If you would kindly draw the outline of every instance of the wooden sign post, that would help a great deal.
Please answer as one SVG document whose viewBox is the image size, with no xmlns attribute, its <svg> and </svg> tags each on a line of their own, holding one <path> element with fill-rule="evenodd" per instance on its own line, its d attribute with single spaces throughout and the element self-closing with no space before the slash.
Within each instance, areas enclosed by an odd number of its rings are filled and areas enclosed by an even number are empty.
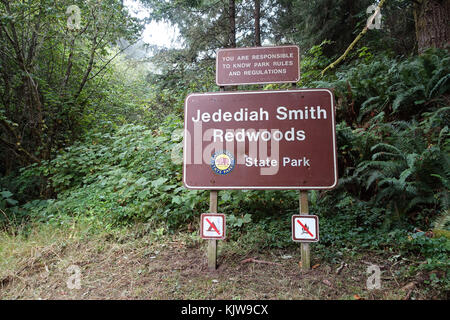
<svg viewBox="0 0 450 320">
<path fill-rule="evenodd" d="M 208 242 L 207 257 L 208 255 L 208 268 L 211 272 L 212 271 L 216 270 L 217 266 L 217 240 L 215 239 L 209 239 Z M 218 211 L 218 190 L 211 190 L 210 193 L 210 208 L 209 212 L 212 213 L 217 213 Z M 225 88 L 221 85 L 220 90 L 221 92 L 225 91 Z"/>
<path fill-rule="evenodd" d="M 208 258 L 208 269 L 212 271 L 217 269 L 217 240 L 215 239 L 209 239 L 208 242 L 208 248 L 207 252 Z M 210 208 L 209 212 L 212 213 L 217 213 L 218 207 L 218 191 L 214 190 L 213 190 L 211 191 L 210 192 Z"/>
<path fill-rule="evenodd" d="M 306 271 L 310 269 L 310 250 L 309 243 L 307 242 L 302 242 L 301 245 L 301 270 Z M 300 191 L 299 196 L 299 214 L 302 215 L 309 215 L 308 202 L 308 195 L 307 191 Z"/>
<path fill-rule="evenodd" d="M 310 268 L 310 250 L 309 243 L 303 242 L 301 244 L 301 269 L 304 271 L 308 271 Z M 301 214 L 307 215 L 309 214 L 308 201 L 308 195 L 307 191 L 300 190 L 299 193 L 299 214 L 303 215 Z M 292 90 L 297 88 L 297 84 L 298 83 L 294 82 L 291 85 Z"/>
</svg>

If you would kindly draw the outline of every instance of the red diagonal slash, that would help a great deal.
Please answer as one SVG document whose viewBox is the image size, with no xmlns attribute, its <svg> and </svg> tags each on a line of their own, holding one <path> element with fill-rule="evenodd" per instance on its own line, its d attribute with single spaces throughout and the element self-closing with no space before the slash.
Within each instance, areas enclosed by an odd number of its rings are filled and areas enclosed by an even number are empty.
<svg viewBox="0 0 450 320">
<path fill-rule="evenodd" d="M 208 218 L 205 218 L 205 219 L 210 225 L 218 234 L 220 237 L 220 233 L 214 224 L 210 222 Z"/>
<path fill-rule="evenodd" d="M 307 231 L 310 236 L 314 238 L 314 235 L 299 221 L 301 220 L 297 220 L 297 221 L 302 227 L 305 231 Z"/>
</svg>

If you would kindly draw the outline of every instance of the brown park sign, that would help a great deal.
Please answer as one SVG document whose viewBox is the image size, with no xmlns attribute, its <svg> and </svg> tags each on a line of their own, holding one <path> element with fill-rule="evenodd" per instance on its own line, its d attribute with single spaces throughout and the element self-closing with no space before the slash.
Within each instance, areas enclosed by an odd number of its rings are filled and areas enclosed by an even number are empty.
<svg viewBox="0 0 450 320">
<path fill-rule="evenodd" d="M 330 89 L 295 89 L 278 91 L 221 92 L 189 95 L 185 102 L 184 161 L 183 180 L 186 187 L 192 189 L 329 189 L 337 185 L 337 167 L 334 98 Z"/>
<path fill-rule="evenodd" d="M 216 82 L 218 86 L 252 84 L 275 83 L 297 82 L 300 77 L 300 69 L 299 50 L 298 46 L 290 45 L 292 46 L 264 47 L 222 49 L 218 50 L 216 58 Z"/>
</svg>

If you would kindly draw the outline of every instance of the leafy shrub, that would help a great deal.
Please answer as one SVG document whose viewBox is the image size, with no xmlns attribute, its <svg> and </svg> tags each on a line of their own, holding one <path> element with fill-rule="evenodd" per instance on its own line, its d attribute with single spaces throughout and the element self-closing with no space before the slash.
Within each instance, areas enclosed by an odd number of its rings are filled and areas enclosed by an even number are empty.
<svg viewBox="0 0 450 320">
<path fill-rule="evenodd" d="M 407 59 L 398 61 L 385 55 L 381 55 L 367 61 L 363 59 L 357 60 L 353 66 L 344 67 L 333 76 L 328 76 L 327 80 L 313 81 L 310 85 L 314 87 L 329 87 L 334 88 L 337 99 L 337 117 L 339 121 L 344 120 L 350 125 L 362 125 L 383 111 L 388 121 L 397 120 L 409 120 L 426 112 L 434 111 L 441 107 L 448 106 L 448 94 L 450 87 L 450 56 L 446 50 L 429 49 L 425 54 Z"/>
<path fill-rule="evenodd" d="M 32 175 L 42 175 L 48 177 L 50 185 L 58 194 L 57 199 L 48 200 L 44 206 L 37 208 L 30 208 L 33 217 L 45 221 L 57 221 L 64 217 L 91 217 L 100 221 L 106 225 L 115 225 L 140 220 L 156 220 L 175 226 L 192 218 L 193 214 L 207 203 L 203 192 L 187 191 L 181 184 L 181 165 L 173 163 L 171 159 L 172 148 L 176 147 L 178 141 L 172 141 L 171 133 L 181 126 L 181 122 L 170 119 L 164 130 L 152 131 L 143 126 L 127 125 L 120 127 L 116 132 L 103 134 L 99 133 L 88 136 L 84 142 L 79 142 L 68 148 L 54 159 L 42 165 L 28 168 L 23 174 Z"/>
</svg>

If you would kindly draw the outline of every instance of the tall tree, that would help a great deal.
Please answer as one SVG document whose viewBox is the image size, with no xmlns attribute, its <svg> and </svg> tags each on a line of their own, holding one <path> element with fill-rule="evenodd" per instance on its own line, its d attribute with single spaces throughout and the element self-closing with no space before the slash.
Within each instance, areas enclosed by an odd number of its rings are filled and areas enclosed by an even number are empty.
<svg viewBox="0 0 450 320">
<path fill-rule="evenodd" d="M 235 0 L 229 0 L 229 13 L 228 11 L 229 17 L 229 47 L 234 48 L 236 47 L 236 11 Z"/>
<path fill-rule="evenodd" d="M 276 23 L 272 24 L 274 39 L 278 42 L 287 42 L 299 44 L 302 49 L 306 50 L 314 45 L 322 43 L 325 40 L 331 40 L 332 44 L 328 46 L 324 49 L 324 53 L 330 56 L 341 53 L 354 38 L 353 30 L 357 29 L 358 24 L 366 19 L 366 10 L 369 5 L 373 4 L 373 0 L 318 0 L 314 1 L 306 0 L 277 0 L 276 11 Z"/>
<path fill-rule="evenodd" d="M 450 0 L 416 0 L 414 3 L 414 14 L 416 34 L 418 48 L 418 52 L 421 53 L 430 47 L 443 48 L 450 46 Z"/>
<path fill-rule="evenodd" d="M 261 46 L 261 27 L 260 23 L 261 11 L 261 5 L 260 0 L 254 0 L 254 22 L 255 36 L 255 46 Z"/>
</svg>

